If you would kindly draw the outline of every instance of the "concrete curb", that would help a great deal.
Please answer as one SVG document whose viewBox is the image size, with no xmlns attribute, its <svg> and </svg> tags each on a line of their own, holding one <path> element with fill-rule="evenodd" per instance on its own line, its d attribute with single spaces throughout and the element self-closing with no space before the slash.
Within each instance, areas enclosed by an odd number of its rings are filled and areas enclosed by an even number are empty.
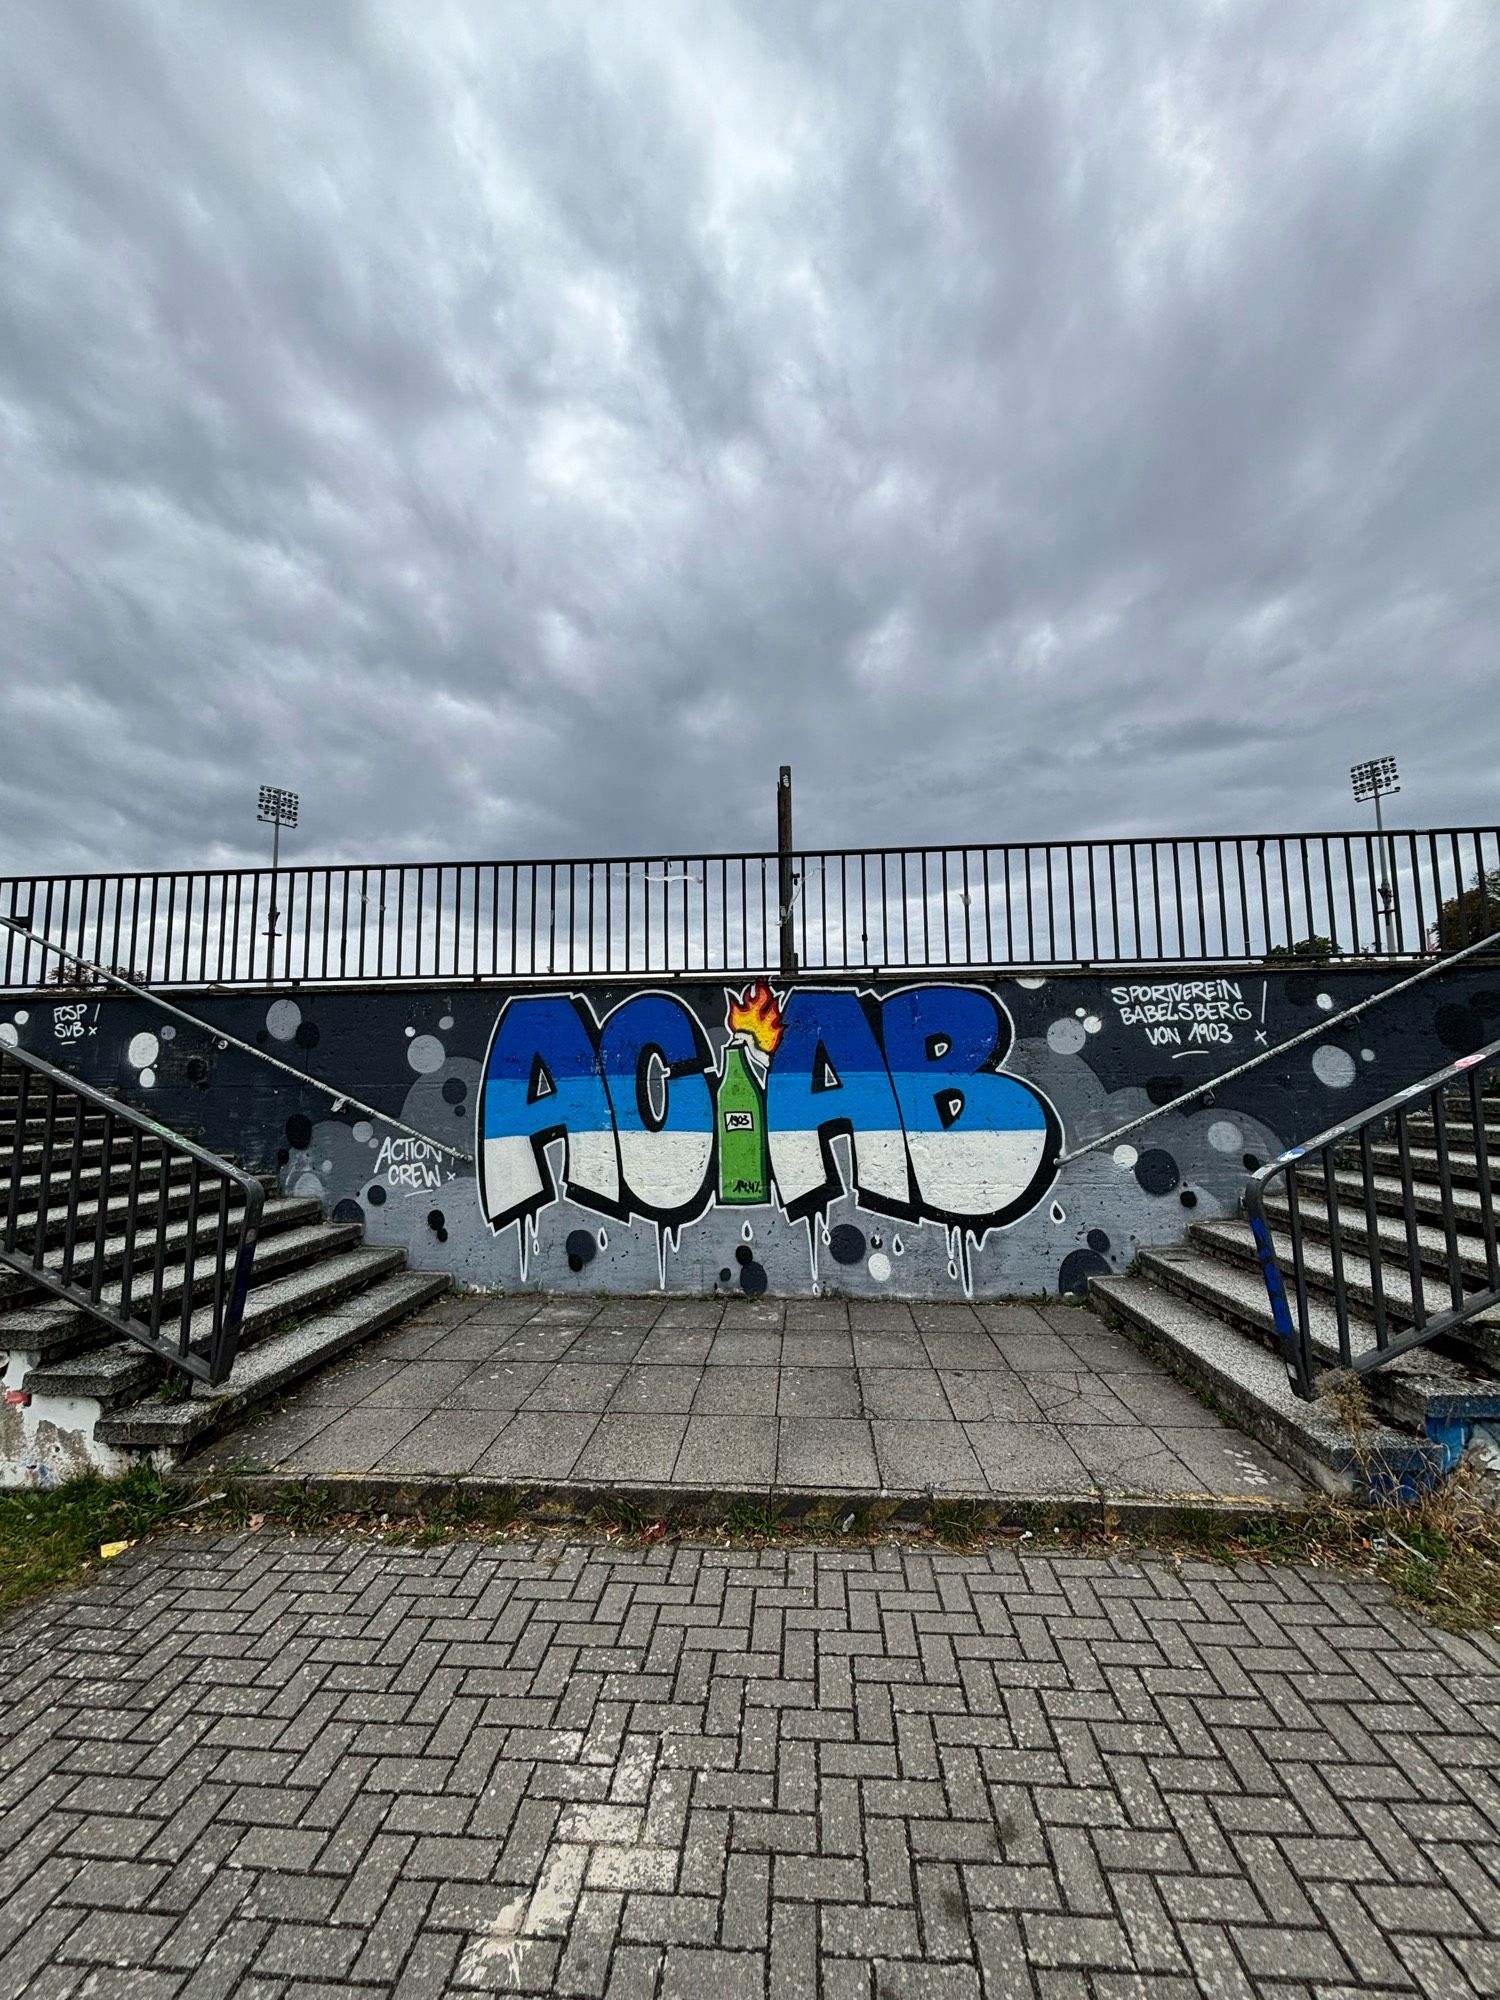
<svg viewBox="0 0 1500 2000">
<path fill-rule="evenodd" d="M 774 1490 L 763 1488 L 699 1488 L 506 1481 L 473 1476 L 216 1472 L 182 1466 L 167 1475 L 170 1484 L 194 1491 L 228 1489 L 267 1512 L 285 1507 L 289 1495 L 320 1497 L 333 1514 L 383 1513 L 399 1518 L 470 1505 L 481 1515 L 486 1501 L 505 1508 L 509 1519 L 533 1521 L 539 1525 L 600 1524 L 627 1510 L 631 1518 L 689 1528 L 722 1528 L 732 1509 L 753 1509 L 810 1532 L 838 1532 L 841 1522 L 854 1515 L 863 1527 L 924 1528 L 941 1509 L 971 1509 L 974 1531 L 1052 1528 L 1167 1531 L 1196 1524 L 1224 1530 L 1272 1521 L 1303 1519 L 1315 1496 L 1302 1503 L 1193 1494 L 1174 1496 L 1111 1496 L 1100 1493 L 999 1497 L 989 1494 L 877 1491 Z"/>
</svg>

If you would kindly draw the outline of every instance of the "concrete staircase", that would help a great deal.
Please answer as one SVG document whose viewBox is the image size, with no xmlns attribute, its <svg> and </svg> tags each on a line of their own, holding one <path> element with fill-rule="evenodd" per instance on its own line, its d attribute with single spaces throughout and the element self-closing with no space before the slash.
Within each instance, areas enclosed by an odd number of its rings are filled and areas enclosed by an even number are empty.
<svg viewBox="0 0 1500 2000">
<path fill-rule="evenodd" d="M 1490 1307 L 1429 1344 L 1383 1364 L 1364 1376 L 1368 1412 L 1356 1439 L 1328 1396 L 1303 1402 L 1290 1387 L 1248 1221 L 1235 1219 L 1197 1223 L 1182 1244 L 1142 1250 L 1129 1275 L 1092 1278 L 1089 1293 L 1096 1307 L 1240 1425 L 1330 1493 L 1411 1491 L 1444 1475 L 1500 1416 L 1500 1307 Z M 1414 1323 L 1399 1151 L 1383 1141 L 1372 1143 L 1374 1226 L 1371 1230 L 1357 1147 L 1336 1157 L 1334 1207 L 1344 1250 L 1346 1291 L 1352 1307 L 1351 1350 L 1356 1356 L 1375 1346 L 1370 1265 L 1378 1263 L 1391 1330 Z M 1430 1114 L 1409 1118 L 1414 1207 L 1425 1308 L 1431 1317 L 1449 1309 L 1443 1183 Z M 1445 1096 L 1449 1153 L 1446 1179 L 1464 1279 L 1483 1290 L 1487 1267 L 1473 1116 L 1468 1094 Z M 1340 1371 L 1328 1200 L 1321 1171 L 1302 1171 L 1297 1178 L 1315 1365 Z M 1285 1193 L 1267 1196 L 1266 1209 L 1284 1278 L 1292 1284 Z M 1500 1156 L 1500 1094 L 1483 1099 L 1486 1144 L 1492 1163 Z"/>
<path fill-rule="evenodd" d="M 193 1383 L 146 1350 L 14 1271 L 0 1266 L 0 1357 L 6 1399 L 0 1409 L 0 1486 L 50 1484 L 87 1469 L 116 1474 L 144 1456 L 166 1467 L 259 1403 L 290 1388 L 356 1344 L 396 1323 L 448 1289 L 447 1275 L 407 1270 L 404 1251 L 363 1244 L 360 1223 L 327 1220 L 317 1199 L 282 1196 L 270 1175 L 236 1360 L 228 1378 L 216 1388 Z M 117 1299 L 125 1257 L 126 1175 L 122 1167 L 103 1178 L 99 1113 L 59 1100 L 54 1127 L 54 1162 L 78 1149 L 83 1198 L 77 1213 L 75 1275 L 87 1279 L 101 1202 L 107 1231 L 102 1248 L 106 1299 Z M 185 1281 L 190 1163 L 183 1159 L 169 1175 L 164 1199 L 152 1179 L 137 1200 L 137 1267 L 154 1255 L 158 1222 L 165 1221 L 163 1300 L 181 1308 Z M 0 1203 L 9 1203 L 16 1182 L 19 1217 L 36 1225 L 43 1118 L 39 1111 L 19 1136 L 0 1140 Z M 199 1254 L 193 1276 L 193 1300 L 207 1300 L 212 1288 L 212 1256 Z M 54 1213 L 48 1232 L 48 1251 L 60 1254 L 65 1221 Z M 216 1225 L 205 1218 L 196 1231 L 200 1254 L 211 1250 Z M 192 1337 L 209 1332 L 208 1308 L 196 1305 Z M 9 1086 L 0 1086 L 0 1111 L 10 1123 L 14 1104 Z M 159 1159 L 159 1141 L 142 1139 L 142 1160 Z"/>
</svg>

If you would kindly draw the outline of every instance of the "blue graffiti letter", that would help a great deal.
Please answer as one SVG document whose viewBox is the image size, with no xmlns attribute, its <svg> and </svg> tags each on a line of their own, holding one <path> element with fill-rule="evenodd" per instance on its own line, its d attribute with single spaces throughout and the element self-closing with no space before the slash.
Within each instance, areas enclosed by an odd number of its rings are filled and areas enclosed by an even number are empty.
<svg viewBox="0 0 1500 2000">
<path fill-rule="evenodd" d="M 621 1004 L 604 1020 L 599 1051 L 618 1133 L 620 1163 L 629 1208 L 660 1221 L 690 1219 L 704 1207 L 713 1152 L 713 1113 L 705 1072 L 710 1058 L 706 1041 L 694 1017 L 676 997 L 643 993 Z"/>
<path fill-rule="evenodd" d="M 995 1226 L 1035 1203 L 1053 1173 L 1059 1138 L 1058 1122 L 1044 1099 L 1024 1082 L 997 1072 L 1014 1036 L 1009 1017 L 990 993 L 978 988 L 933 985 L 891 995 L 881 1006 L 882 1040 L 906 1135 L 918 1212 L 949 1222 Z"/>
<path fill-rule="evenodd" d="M 559 996 L 535 996 L 509 1000 L 498 1020 L 486 1069 L 481 1110 L 482 1154 L 480 1173 L 481 1205 L 496 1231 L 555 1200 L 557 1189 L 546 1153 L 548 1143 L 559 1138 L 566 1144 L 564 1177 L 570 1197 L 610 1213 L 619 1212 L 619 1166 L 611 1106 L 600 1069 L 586 1003 Z"/>
<path fill-rule="evenodd" d="M 878 1042 L 859 998 L 851 992 L 796 988 L 784 1004 L 784 1034 L 771 1061 L 767 1084 L 767 1122 L 771 1161 L 780 1203 L 790 1217 L 809 1214 L 844 1192 L 829 1142 L 839 1132 L 850 1132 L 858 1192 L 872 1207 L 903 1212 L 909 1193 L 907 1164 L 898 1108 Z"/>
</svg>

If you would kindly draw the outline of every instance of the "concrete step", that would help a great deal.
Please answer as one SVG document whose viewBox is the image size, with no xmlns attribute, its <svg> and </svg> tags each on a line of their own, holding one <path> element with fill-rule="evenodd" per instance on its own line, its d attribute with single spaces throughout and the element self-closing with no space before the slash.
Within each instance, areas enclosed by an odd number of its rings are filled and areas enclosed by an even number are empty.
<svg viewBox="0 0 1500 2000">
<path fill-rule="evenodd" d="M 1436 1186 L 1443 1179 L 1435 1149 L 1414 1145 L 1408 1148 L 1407 1171 Z M 1476 1190 L 1480 1185 L 1477 1163 L 1472 1155 L 1450 1147 L 1448 1164 L 1449 1178 L 1453 1185 Z M 1371 1163 L 1379 1169 L 1398 1174 L 1403 1170 L 1398 1146 L 1381 1142 L 1371 1146 Z M 1495 1164 L 1492 1160 L 1490 1168 L 1491 1182 L 1495 1180 Z"/>
<path fill-rule="evenodd" d="M 1248 1222 L 1228 1218 L 1192 1226 L 1189 1239 L 1215 1254 L 1241 1264 L 1259 1265 Z M 1382 1259 L 1380 1267 L 1388 1322 L 1401 1327 L 1415 1325 L 1413 1290 L 1403 1257 L 1399 1264 Z M 1315 1239 L 1304 1242 L 1303 1267 L 1310 1296 L 1329 1302 L 1336 1296 L 1332 1258 L 1326 1244 Z M 1353 1310 L 1373 1316 L 1374 1291 L 1366 1261 L 1356 1254 L 1345 1256 L 1344 1286 Z M 1487 1351 L 1492 1339 L 1500 1356 L 1500 1305 L 1483 1308 L 1465 1323 L 1470 1339 L 1481 1342 Z M 1447 1281 L 1424 1274 L 1421 1289 L 1426 1316 L 1429 1320 L 1451 1310 L 1453 1302 Z M 1272 1226 L 1284 1275 L 1291 1269 L 1289 1241 Z M 1482 1289 L 1471 1283 L 1469 1289 Z"/>
<path fill-rule="evenodd" d="M 1482 1232 L 1485 1206 L 1477 1189 L 1452 1187 L 1449 1192 L 1456 1223 L 1465 1232 Z M 1399 1174 L 1375 1174 L 1370 1181 L 1378 1214 L 1404 1216 L 1403 1186 Z M 1433 1218 L 1441 1224 L 1443 1213 L 1442 1187 L 1435 1181 L 1423 1179 L 1412 1182 L 1413 1208 L 1419 1219 Z M 1361 1170 L 1337 1169 L 1334 1177 L 1335 1191 L 1341 1203 L 1348 1202 L 1362 1211 L 1364 1199 L 1364 1182 Z M 1320 1172 L 1298 1175 L 1299 1194 L 1304 1202 L 1323 1195 L 1323 1182 Z"/>
<path fill-rule="evenodd" d="M 189 1233 L 185 1215 L 158 1231 L 154 1214 L 148 1225 L 137 1228 L 131 1265 L 136 1272 L 148 1271 L 154 1260 L 159 1235 L 167 1257 L 174 1267 L 182 1266 Z M 322 1205 L 313 1197 L 286 1197 L 267 1200 L 263 1206 L 259 1234 L 262 1241 L 284 1229 L 322 1221 Z M 42 1286 L 22 1272 L 0 1269 L 0 1309 L 12 1302 L 49 1296 Z M 80 1231 L 76 1237 L 73 1282 L 90 1283 L 95 1265 L 92 1233 Z M 106 1236 L 100 1261 L 105 1276 L 117 1277 L 124 1268 L 127 1238 L 123 1232 Z M 218 1233 L 217 1215 L 200 1213 L 193 1235 L 198 1256 L 213 1253 Z M 60 1245 L 44 1255 L 44 1265 L 56 1274 L 61 1272 L 64 1254 Z M 243 1205 L 230 1210 L 230 1226 L 237 1224 Z"/>
<path fill-rule="evenodd" d="M 41 1304 L 16 1307 L 0 1314 L 0 1347 L 28 1352 L 39 1365 L 93 1347 L 117 1336 L 82 1310 L 61 1299 L 49 1299 Z M 359 1243 L 361 1224 L 319 1222 L 279 1232 L 257 1247 L 253 1267 L 254 1282 L 246 1307 L 247 1324 L 258 1297 L 274 1288 L 264 1282 L 317 1261 L 327 1265 L 338 1262 L 329 1253 Z M 163 1294 L 168 1305 L 181 1302 L 183 1271 L 179 1264 L 164 1271 Z M 212 1273 L 200 1266 L 194 1288 L 194 1297 L 208 1297 L 212 1290 Z M 207 1337 L 208 1315 L 199 1310 L 193 1320 L 194 1338 Z M 119 1286 L 105 1287 L 104 1298 L 111 1303 L 119 1303 Z M 386 1254 L 399 1260 L 401 1253 L 358 1252 L 362 1255 Z"/>
<path fill-rule="evenodd" d="M 0 1176 L 6 1179 L 19 1168 L 23 1176 L 39 1175 L 46 1158 L 46 1149 L 41 1140 L 29 1140 L 21 1149 L 9 1148 L 0 1158 Z M 72 1173 L 74 1162 L 72 1133 L 55 1139 L 52 1149 L 52 1173 L 54 1185 Z M 77 1162 L 81 1169 L 97 1169 L 103 1161 L 103 1138 L 96 1135 L 84 1138 L 78 1149 Z M 126 1128 L 117 1127 L 112 1145 L 115 1160 L 129 1160 L 133 1155 L 135 1134 Z M 155 1162 L 162 1151 L 162 1141 L 152 1134 L 140 1134 L 140 1160 Z"/>
<path fill-rule="evenodd" d="M 1382 1271 L 1388 1263 L 1406 1272 L 1408 1265 L 1408 1240 L 1398 1201 L 1395 1214 L 1377 1212 L 1375 1246 Z M 1355 1253 L 1356 1269 L 1369 1258 L 1370 1240 L 1368 1221 L 1363 1205 L 1339 1200 L 1334 1209 L 1346 1258 Z M 1459 1225 L 1455 1207 L 1455 1247 L 1460 1269 L 1480 1288 L 1489 1287 L 1489 1269 L 1484 1238 L 1477 1228 Z M 1441 1276 L 1447 1269 L 1447 1236 L 1440 1223 L 1420 1218 L 1414 1236 L 1420 1267 Z M 1315 1241 L 1332 1241 L 1332 1224 L 1320 1181 L 1317 1192 L 1299 1190 L 1298 1210 L 1305 1237 Z M 1285 1195 L 1269 1194 L 1264 1203 L 1267 1220 L 1289 1229 L 1290 1211 Z M 1472 1198 L 1476 1225 L 1480 1219 L 1477 1195 Z M 1436 1215 L 1441 1219 L 1441 1202 L 1439 1198 Z"/>
<path fill-rule="evenodd" d="M 321 1262 L 271 1278 L 250 1290 L 242 1323 L 237 1369 L 255 1345 L 304 1320 L 347 1304 L 370 1286 L 384 1281 L 404 1268 L 403 1253 L 389 1249 L 365 1247 L 337 1252 Z M 174 1371 L 135 1341 L 121 1337 L 73 1357 L 30 1369 L 22 1387 L 33 1395 L 92 1399 L 106 1411 L 132 1404 L 153 1392 Z M 206 1310 L 195 1315 L 191 1331 L 194 1342 L 202 1346 L 211 1336 L 211 1316 Z"/>
<path fill-rule="evenodd" d="M 1370 1426 L 1358 1449 L 1331 1409 L 1321 1402 L 1304 1402 L 1293 1393 L 1281 1358 L 1224 1322 L 1210 1307 L 1157 1284 L 1147 1277 L 1110 1276 L 1090 1279 L 1090 1296 L 1097 1309 L 1167 1363 L 1191 1388 L 1226 1411 L 1260 1442 L 1328 1493 L 1414 1492 L 1434 1476 L 1439 1458 L 1431 1446 L 1380 1422 Z"/>
<path fill-rule="evenodd" d="M 1466 1100 L 1462 1108 L 1448 1109 L 1445 1120 L 1446 1134 L 1450 1146 L 1461 1146 L 1472 1153 L 1475 1142 L 1475 1125 Z M 1409 1114 L 1407 1122 L 1409 1136 L 1419 1136 L 1431 1144 L 1435 1134 L 1435 1122 L 1429 1112 Z M 1487 1149 L 1493 1152 L 1500 1143 L 1500 1118 L 1492 1118 L 1487 1109 L 1482 1125 Z"/>
<path fill-rule="evenodd" d="M 30 1139 L 41 1137 L 47 1129 L 47 1110 L 28 1104 L 24 1118 L 20 1116 L 18 1105 L 0 1110 L 0 1159 L 9 1155 L 18 1134 Z M 53 1114 L 54 1133 L 66 1133 L 69 1138 L 80 1125 L 86 1135 L 96 1135 L 104 1130 L 105 1114 L 102 1108 L 72 1100 L 56 1104 Z"/>
<path fill-rule="evenodd" d="M 169 1178 L 165 1212 L 169 1217 L 184 1213 L 189 1203 L 190 1173 L 186 1170 Z M 79 1240 L 91 1239 L 98 1217 L 97 1179 L 94 1192 L 77 1204 L 75 1226 Z M 113 1233 L 115 1226 L 123 1227 L 129 1208 L 129 1197 L 121 1176 L 119 1191 L 108 1193 L 105 1202 L 106 1227 Z M 35 1241 L 37 1216 L 34 1203 L 18 1213 L 18 1243 L 28 1251 Z M 148 1188 L 137 1194 L 137 1221 L 154 1221 L 160 1209 L 155 1179 Z M 48 1244 L 62 1242 L 67 1230 L 67 1211 L 53 1207 L 48 1213 L 45 1240 Z M 278 1185 L 275 1175 L 256 1175 L 268 1198 L 276 1196 Z"/>
<path fill-rule="evenodd" d="M 83 1166 L 77 1177 L 76 1184 L 79 1200 L 93 1197 L 103 1183 L 112 1189 L 126 1188 L 129 1182 L 129 1159 L 122 1159 L 113 1164 L 107 1177 L 97 1162 Z M 22 1211 L 34 1214 L 41 1194 L 41 1176 L 39 1172 L 25 1172 L 19 1180 L 18 1203 Z M 174 1156 L 168 1160 L 168 1183 L 186 1182 L 191 1176 L 192 1161 L 182 1156 Z M 51 1185 L 51 1205 L 56 1206 L 72 1179 L 71 1172 L 60 1172 L 55 1163 Z M 0 1186 L 9 1200 L 10 1175 L 0 1175 Z M 153 1188 L 159 1178 L 154 1161 L 148 1177 Z"/>
<path fill-rule="evenodd" d="M 335 1294 L 321 1311 L 254 1344 L 240 1354 L 227 1381 L 215 1390 L 196 1385 L 191 1395 L 178 1400 L 146 1399 L 113 1411 L 99 1420 L 95 1434 L 107 1445 L 175 1457 L 204 1442 L 255 1405 L 275 1396 L 353 1347 L 410 1314 L 449 1289 L 447 1275 L 393 1269 L 352 1296 Z"/>
<path fill-rule="evenodd" d="M 1391 1359 L 1363 1378 L 1372 1404 L 1387 1421 L 1421 1438 L 1500 1414 L 1500 1381 L 1426 1347 Z M 1181 1297 L 1271 1350 L 1281 1365 L 1281 1349 L 1258 1263 L 1220 1254 L 1220 1241 L 1205 1224 L 1202 1238 L 1195 1229 L 1188 1243 L 1143 1250 L 1136 1261 L 1141 1276 Z M 1309 1295 L 1310 1338 L 1315 1361 L 1328 1369 L 1340 1369 L 1336 1318 L 1332 1307 Z M 1358 1358 L 1375 1348 L 1373 1327 L 1356 1320 L 1350 1327 L 1351 1353 Z M 1238 1225 L 1250 1241 L 1248 1225 Z"/>
</svg>

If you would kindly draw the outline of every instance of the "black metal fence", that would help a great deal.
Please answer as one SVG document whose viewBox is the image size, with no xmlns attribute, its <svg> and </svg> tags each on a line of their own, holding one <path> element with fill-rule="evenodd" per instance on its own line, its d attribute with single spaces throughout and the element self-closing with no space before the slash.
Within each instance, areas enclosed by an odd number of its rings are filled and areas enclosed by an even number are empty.
<svg viewBox="0 0 1500 2000">
<path fill-rule="evenodd" d="M 1500 1051 L 1499 1040 L 1298 1147 L 1260 1169 L 1248 1182 L 1245 1204 L 1293 1389 L 1310 1399 L 1320 1370 L 1334 1365 L 1365 1374 L 1500 1302 L 1500 1263 L 1491 1154 L 1500 1120 Z"/>
<path fill-rule="evenodd" d="M 0 1172 L 9 1177 L 0 1227 L 0 1264 L 87 1313 L 111 1331 L 131 1338 L 190 1376 L 216 1386 L 228 1375 L 235 1356 L 265 1192 L 257 1179 L 24 1051 L 0 1045 Z"/>
<path fill-rule="evenodd" d="M 1500 927 L 1500 828 L 1387 832 L 1383 846 L 1372 832 L 553 860 L 342 865 L 134 874 L 71 874 L 0 880 L 0 912 L 47 940 L 48 947 L 0 933 L 0 985 L 32 989 L 57 976 L 57 958 L 98 962 L 146 985 L 270 986 L 289 982 L 527 980 L 608 976 L 868 971 L 1261 962 L 1268 956 L 1370 955 L 1405 960 L 1472 942 Z"/>
</svg>

